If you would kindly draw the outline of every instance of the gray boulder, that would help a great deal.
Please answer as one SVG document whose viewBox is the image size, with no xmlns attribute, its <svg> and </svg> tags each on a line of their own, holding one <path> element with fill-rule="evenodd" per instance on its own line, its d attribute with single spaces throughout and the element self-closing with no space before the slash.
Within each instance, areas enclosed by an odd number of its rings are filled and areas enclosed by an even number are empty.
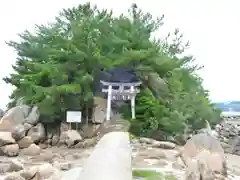
<svg viewBox="0 0 240 180">
<path fill-rule="evenodd" d="M 21 139 L 25 136 L 26 133 L 24 125 L 20 124 L 16 126 L 15 126 L 13 130 L 12 131 L 12 137 L 17 141 Z"/>
<path fill-rule="evenodd" d="M 180 151 L 180 155 L 183 161 L 187 168 L 187 176 L 189 177 L 194 175 L 194 176 L 199 174 L 203 179 L 207 176 L 206 171 L 209 176 L 214 176 L 218 175 L 227 176 L 226 162 L 223 148 L 222 147 L 220 141 L 210 134 L 206 133 L 200 133 L 202 134 L 197 134 L 193 136 L 193 137 L 189 139 Z M 196 178 L 195 178 L 197 180 L 201 180 Z"/>
<path fill-rule="evenodd" d="M 28 115 L 30 110 L 30 106 L 24 105 L 20 106 L 17 106 L 10 109 L 7 112 L 1 119 L 0 124 L 0 131 L 9 131 L 11 132 L 15 127 L 16 126 L 20 124 L 24 123 L 25 119 Z"/>
<path fill-rule="evenodd" d="M 35 143 L 39 143 L 40 141 L 44 141 L 46 138 L 45 129 L 43 125 L 44 124 L 38 123 L 37 125 L 31 128 L 30 129 L 27 134 L 27 136 L 30 136 L 34 142 Z"/>
<path fill-rule="evenodd" d="M 40 114 L 39 112 L 39 108 L 36 106 L 34 106 L 31 110 L 31 111 L 27 117 L 25 118 L 24 122 L 27 123 L 34 125 L 36 125 L 38 123 Z"/>
</svg>

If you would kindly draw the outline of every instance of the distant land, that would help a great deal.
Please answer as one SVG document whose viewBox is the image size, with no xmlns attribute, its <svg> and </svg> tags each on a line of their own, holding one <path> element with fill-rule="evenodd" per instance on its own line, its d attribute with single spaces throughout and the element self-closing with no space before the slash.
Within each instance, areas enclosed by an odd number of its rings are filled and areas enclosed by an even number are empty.
<svg viewBox="0 0 240 180">
<path fill-rule="evenodd" d="M 240 101 L 227 101 L 223 102 L 220 102 L 214 103 L 216 107 L 220 109 L 224 112 L 240 112 Z"/>
</svg>

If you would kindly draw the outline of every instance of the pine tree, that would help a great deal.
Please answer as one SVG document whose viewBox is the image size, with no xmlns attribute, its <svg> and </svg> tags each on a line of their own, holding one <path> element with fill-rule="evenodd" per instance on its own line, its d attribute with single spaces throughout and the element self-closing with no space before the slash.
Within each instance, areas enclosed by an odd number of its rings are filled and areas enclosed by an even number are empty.
<svg viewBox="0 0 240 180">
<path fill-rule="evenodd" d="M 177 29 L 167 37 L 173 39 L 173 43 L 169 43 L 168 39 L 151 39 L 151 35 L 163 25 L 163 16 L 154 19 L 151 14 L 142 12 L 134 3 L 131 7 L 128 14 L 117 17 L 112 16 L 112 11 L 100 10 L 95 6 L 92 6 L 88 3 L 70 9 L 64 9 L 52 24 L 37 26 L 34 34 L 27 31 L 19 35 L 23 41 L 19 42 L 9 41 L 8 45 L 14 48 L 18 54 L 18 58 L 16 63 L 13 67 L 16 72 L 3 80 L 8 83 L 13 84 L 16 88 L 10 98 L 14 101 L 10 104 L 13 106 L 18 98 L 23 97 L 26 103 L 32 105 L 38 105 L 40 108 L 42 120 L 51 121 L 63 121 L 66 110 L 73 109 L 84 109 L 90 106 L 95 91 L 94 87 L 95 83 L 98 79 L 98 75 L 101 70 L 107 70 L 114 67 L 124 67 L 134 70 L 138 76 L 142 81 L 141 93 L 137 96 L 137 120 L 131 120 L 132 126 L 132 132 L 150 135 L 157 131 L 162 131 L 174 135 L 183 132 L 184 127 L 188 124 L 195 128 L 200 128 L 205 119 L 215 123 L 218 119 L 219 113 L 214 110 L 211 105 L 208 98 L 208 94 L 204 89 L 202 85 L 202 80 L 195 72 L 202 67 L 194 64 L 194 58 L 190 56 L 185 57 L 182 53 L 190 44 L 183 44 L 182 35 Z M 124 111 L 126 118 L 128 115 L 128 111 Z"/>
</svg>

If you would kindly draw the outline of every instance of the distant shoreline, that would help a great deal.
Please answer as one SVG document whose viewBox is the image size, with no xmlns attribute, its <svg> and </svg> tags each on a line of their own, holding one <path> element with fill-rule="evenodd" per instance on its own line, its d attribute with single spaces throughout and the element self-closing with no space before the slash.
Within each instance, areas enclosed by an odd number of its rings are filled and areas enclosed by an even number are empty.
<svg viewBox="0 0 240 180">
<path fill-rule="evenodd" d="M 228 116 L 240 116 L 240 112 L 232 111 L 223 111 L 221 114 L 221 116 L 225 117 Z"/>
</svg>

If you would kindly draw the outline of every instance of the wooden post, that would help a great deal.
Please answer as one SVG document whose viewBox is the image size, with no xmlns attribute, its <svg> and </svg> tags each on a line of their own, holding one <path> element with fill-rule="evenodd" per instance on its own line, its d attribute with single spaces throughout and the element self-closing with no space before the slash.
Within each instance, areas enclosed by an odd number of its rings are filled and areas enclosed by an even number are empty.
<svg viewBox="0 0 240 180">
<path fill-rule="evenodd" d="M 134 94 L 131 98 L 131 107 L 132 119 L 135 119 L 135 96 Z M 134 90 L 134 86 L 131 86 L 131 91 L 133 94 Z"/>
<path fill-rule="evenodd" d="M 110 120 L 111 112 L 111 108 L 112 94 L 112 85 L 109 85 L 108 88 L 108 92 L 107 105 L 107 109 L 106 120 L 109 121 Z"/>
</svg>

